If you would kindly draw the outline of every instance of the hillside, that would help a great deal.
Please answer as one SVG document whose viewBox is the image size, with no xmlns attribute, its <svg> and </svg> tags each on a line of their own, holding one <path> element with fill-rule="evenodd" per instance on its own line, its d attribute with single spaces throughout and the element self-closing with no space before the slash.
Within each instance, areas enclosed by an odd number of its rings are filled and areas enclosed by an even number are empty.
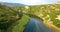
<svg viewBox="0 0 60 32">
<path fill-rule="evenodd" d="M 35 6 L 30 6 L 30 12 L 28 12 L 33 14 L 34 13 L 34 14 L 39 16 L 40 17 L 44 17 L 46 19 L 44 20 L 50 21 L 55 25 L 60 28 L 60 21 L 59 16 L 60 18 L 59 14 L 60 16 L 60 4 L 50 4 L 48 5 Z M 33 12 L 33 11 L 34 11 L 35 12 Z"/>
<path fill-rule="evenodd" d="M 28 21 L 29 21 L 30 17 L 24 14 L 23 13 L 22 11 L 18 11 L 9 6 L 4 5 L 0 4 L 0 32 L 23 32 L 23 31 L 25 27 L 25 23 L 26 25 Z M 17 30 L 17 28 L 18 28 L 18 29 Z M 20 28 L 20 29 L 19 30 L 19 28 Z"/>
<path fill-rule="evenodd" d="M 22 7 L 22 10 L 20 6 L 19 10 L 24 12 L 25 13 L 26 12 L 28 14 L 32 14 L 42 18 L 43 19 L 47 20 L 49 22 L 59 28 L 60 28 L 60 4 L 56 3 L 57 4 L 50 4 L 42 5 L 32 6 L 28 6 Z"/>
</svg>

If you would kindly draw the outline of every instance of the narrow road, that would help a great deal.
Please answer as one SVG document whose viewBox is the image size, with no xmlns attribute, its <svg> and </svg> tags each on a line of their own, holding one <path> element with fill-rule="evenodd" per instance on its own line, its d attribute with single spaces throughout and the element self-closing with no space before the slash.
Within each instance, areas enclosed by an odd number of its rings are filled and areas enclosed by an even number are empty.
<svg viewBox="0 0 60 32">
<path fill-rule="evenodd" d="M 45 26 L 41 20 L 34 18 L 30 18 L 30 20 L 25 29 L 24 32 L 55 32 L 55 31 Z"/>
</svg>

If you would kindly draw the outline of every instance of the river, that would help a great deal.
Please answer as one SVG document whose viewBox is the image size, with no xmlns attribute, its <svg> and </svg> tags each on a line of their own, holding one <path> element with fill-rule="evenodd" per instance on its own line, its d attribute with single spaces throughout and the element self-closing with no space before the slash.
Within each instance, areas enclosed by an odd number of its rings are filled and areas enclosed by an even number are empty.
<svg viewBox="0 0 60 32">
<path fill-rule="evenodd" d="M 25 29 L 24 28 L 24 32 L 55 32 L 55 31 L 47 27 L 43 24 L 42 20 L 35 18 L 30 18 L 30 20 L 27 25 Z"/>
</svg>

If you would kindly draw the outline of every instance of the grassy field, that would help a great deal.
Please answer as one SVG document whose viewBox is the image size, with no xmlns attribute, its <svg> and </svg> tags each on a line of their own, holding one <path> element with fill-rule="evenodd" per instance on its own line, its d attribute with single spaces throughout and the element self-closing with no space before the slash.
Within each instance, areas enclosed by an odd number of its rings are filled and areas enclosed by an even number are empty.
<svg viewBox="0 0 60 32">
<path fill-rule="evenodd" d="M 11 32 L 23 32 L 24 29 L 26 25 L 29 20 L 29 16 L 25 15 L 24 16 L 23 14 L 22 19 L 18 20 L 18 21 L 17 25 L 14 25 L 11 30 Z M 19 28 L 20 28 L 20 29 L 19 30 Z"/>
<path fill-rule="evenodd" d="M 11 27 L 6 30 L 1 30 L 0 28 L 0 32 L 23 32 L 30 18 L 30 17 L 24 14 L 21 19 L 19 19 L 15 24 L 14 22 L 12 26 L 9 26 Z M 19 30 L 19 28 L 20 28 L 20 29 Z"/>
</svg>

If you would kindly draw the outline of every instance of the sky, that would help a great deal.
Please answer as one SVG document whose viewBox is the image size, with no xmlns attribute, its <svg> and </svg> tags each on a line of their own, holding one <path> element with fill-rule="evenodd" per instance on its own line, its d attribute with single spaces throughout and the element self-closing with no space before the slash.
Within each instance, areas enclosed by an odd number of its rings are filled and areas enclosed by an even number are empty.
<svg viewBox="0 0 60 32">
<path fill-rule="evenodd" d="M 0 0 L 0 2 L 5 2 L 16 3 L 20 3 L 28 5 L 36 5 L 45 4 L 54 3 L 60 1 L 60 0 Z"/>
</svg>

